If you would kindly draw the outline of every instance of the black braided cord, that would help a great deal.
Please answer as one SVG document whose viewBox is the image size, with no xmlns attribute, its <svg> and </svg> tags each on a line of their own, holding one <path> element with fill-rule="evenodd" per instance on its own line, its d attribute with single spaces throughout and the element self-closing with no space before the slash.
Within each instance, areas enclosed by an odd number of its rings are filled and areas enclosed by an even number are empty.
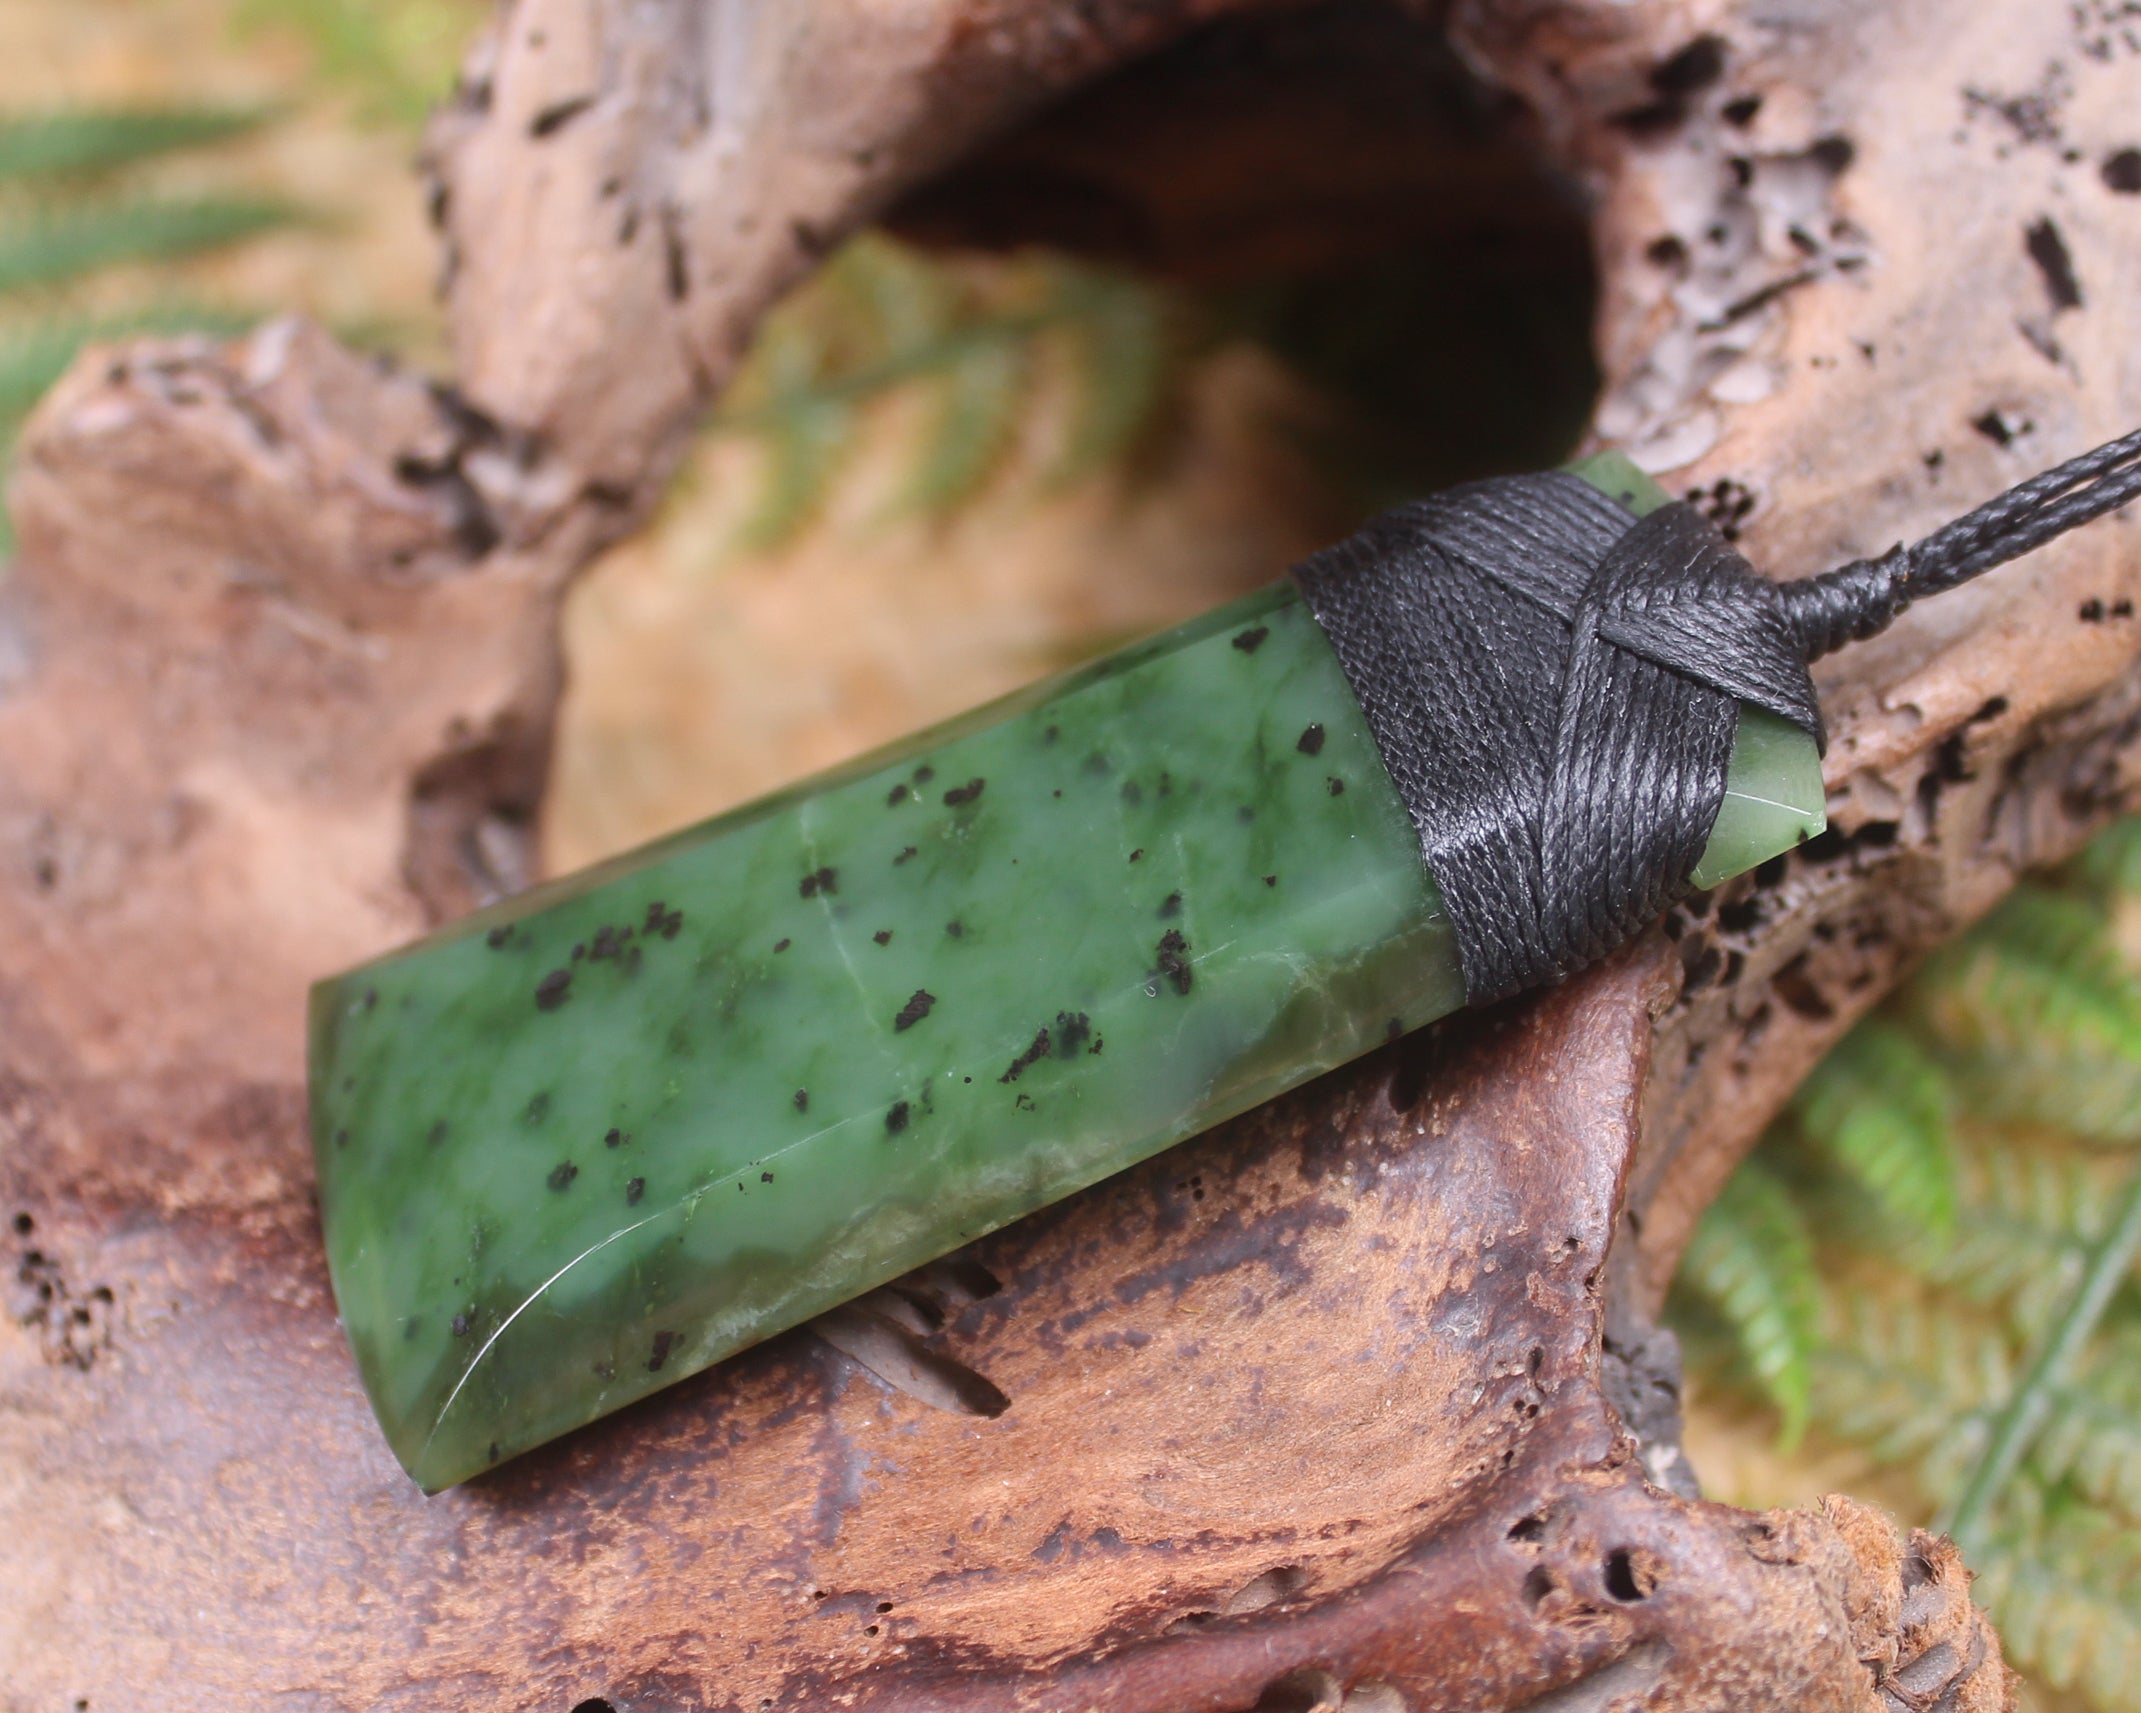
<svg viewBox="0 0 2141 1713">
<path fill-rule="evenodd" d="M 1765 580 L 1689 505 L 1668 504 L 1640 520 L 1584 481 L 1562 472 L 1475 482 L 1391 511 L 1293 573 L 1335 650 L 1413 823 L 1455 932 L 1468 1001 L 1479 1005 L 1566 976 L 1631 937 L 1685 891 L 1720 810 L 1740 702 L 1766 709 L 1822 741 L 1822 722 L 1807 663 L 1848 641 L 1876 634 L 1915 600 L 1954 586 L 2141 495 L 2141 431 L 2026 482 L 1916 544 L 1794 584 Z"/>
<path fill-rule="evenodd" d="M 1916 600 L 1952 588 L 2141 497 L 2141 429 L 2025 481 L 1910 547 L 1899 545 L 1876 559 L 1858 561 L 1819 576 L 1776 586 L 1789 625 L 1801 641 L 1809 661 L 1881 631 Z"/>
</svg>

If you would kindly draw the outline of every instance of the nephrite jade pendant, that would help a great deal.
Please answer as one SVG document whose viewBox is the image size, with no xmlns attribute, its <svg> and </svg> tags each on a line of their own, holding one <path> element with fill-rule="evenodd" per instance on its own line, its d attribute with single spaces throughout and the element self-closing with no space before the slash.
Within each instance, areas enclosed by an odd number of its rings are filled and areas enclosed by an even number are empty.
<svg viewBox="0 0 2141 1713">
<path fill-rule="evenodd" d="M 1412 827 L 1333 651 L 1294 587 L 1284 582 L 1128 650 L 586 873 L 537 889 L 314 990 L 310 1068 L 320 1199 L 333 1284 L 363 1379 L 393 1450 L 422 1487 L 433 1492 L 658 1389 L 1459 1007 L 1464 997 L 1452 936 Z M 1695 881 L 1708 886 L 1793 846 L 1824 824 L 1819 764 L 1811 738 L 1773 716 L 1743 707 L 1726 795 Z M 1611 455 L 1576 471 L 1639 512 L 1664 496 Z"/>
</svg>

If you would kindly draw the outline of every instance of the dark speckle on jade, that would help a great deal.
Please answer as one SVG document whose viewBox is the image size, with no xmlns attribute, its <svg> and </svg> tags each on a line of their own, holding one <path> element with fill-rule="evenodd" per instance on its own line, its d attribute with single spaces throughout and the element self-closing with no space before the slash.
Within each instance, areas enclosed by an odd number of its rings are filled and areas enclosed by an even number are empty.
<svg viewBox="0 0 2141 1713">
<path fill-rule="evenodd" d="M 1290 585 L 1280 584 L 1115 656 L 591 871 L 541 888 L 314 990 L 311 1026 L 313 1130 L 330 1271 L 361 1374 L 394 1451 L 424 1489 L 436 1491 L 632 1401 L 1258 1103 L 1461 1003 L 1452 937 L 1417 841 L 1329 644 Z"/>
</svg>

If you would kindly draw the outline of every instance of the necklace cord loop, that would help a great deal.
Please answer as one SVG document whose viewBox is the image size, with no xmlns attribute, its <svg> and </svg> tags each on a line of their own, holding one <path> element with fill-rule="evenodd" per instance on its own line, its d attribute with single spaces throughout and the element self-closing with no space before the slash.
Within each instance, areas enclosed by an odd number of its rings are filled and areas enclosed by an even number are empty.
<svg viewBox="0 0 2141 1713">
<path fill-rule="evenodd" d="M 2141 497 L 2141 429 L 2025 481 L 1909 547 L 1898 545 L 1877 558 L 1857 561 L 1813 578 L 1777 585 L 1788 622 L 1801 639 L 1809 661 L 1881 631 L 1916 600 L 1954 588 L 2053 539 Z"/>
</svg>

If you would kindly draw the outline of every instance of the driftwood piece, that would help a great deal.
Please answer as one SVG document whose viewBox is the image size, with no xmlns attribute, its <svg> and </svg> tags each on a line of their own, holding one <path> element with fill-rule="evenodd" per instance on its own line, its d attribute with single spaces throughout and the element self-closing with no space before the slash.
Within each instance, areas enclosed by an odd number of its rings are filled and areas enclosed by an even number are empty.
<svg viewBox="0 0 2141 1713">
<path fill-rule="evenodd" d="M 1922 614 L 1824 670 L 1836 834 L 1560 991 L 1391 1050 L 1003 1234 L 875 1299 L 434 1501 L 420 1500 L 378 1443 L 332 1318 L 309 1199 L 299 1042 L 305 982 L 522 880 L 558 685 L 554 608 L 568 577 L 643 510 L 758 313 L 828 243 L 1078 82 L 1249 6 L 518 1 L 434 138 L 462 374 L 446 396 L 284 325 L 228 349 L 169 342 L 84 359 L 27 437 L 13 495 L 24 548 L 0 608 L 0 1201 L 13 1295 L 0 1349 L 0 1706 L 622 1707 L 1601 1708 L 2003 1706 L 2003 1668 L 1951 1550 L 1847 1504 L 1756 1518 L 1675 1495 L 1669 1376 L 1647 1326 L 1693 1217 L 1811 1060 L 1919 954 L 2129 800 L 2137 702 L 2134 525 L 2115 521 Z M 1595 186 L 1607 392 L 1598 425 L 1732 520 L 1759 561 L 1792 572 L 1886 544 L 2141 415 L 2121 354 L 2141 207 L 2097 179 L 2141 63 L 2085 9 L 1998 5 L 1481 4 L 1450 20 L 1477 65 L 1528 100 L 1547 148 Z"/>
</svg>

